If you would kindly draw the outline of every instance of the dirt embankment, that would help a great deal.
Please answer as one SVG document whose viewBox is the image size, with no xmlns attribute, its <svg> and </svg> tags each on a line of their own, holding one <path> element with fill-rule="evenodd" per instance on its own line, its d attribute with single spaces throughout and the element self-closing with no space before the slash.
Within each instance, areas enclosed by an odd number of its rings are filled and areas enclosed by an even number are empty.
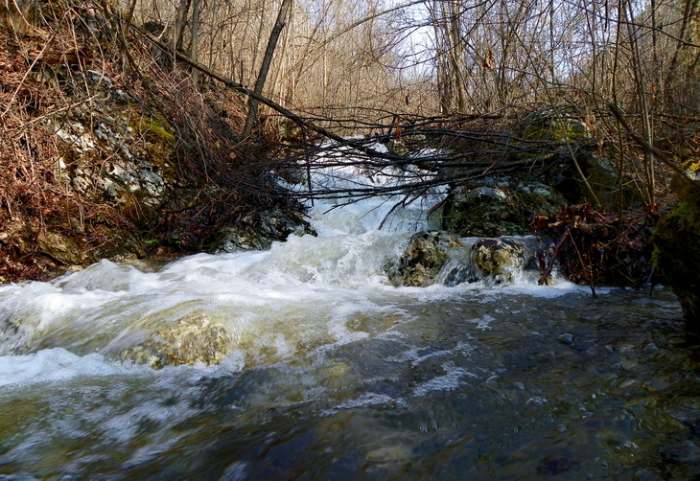
<svg viewBox="0 0 700 481">
<path fill-rule="evenodd" d="M 123 32 L 108 11 L 100 11 L 86 3 L 67 1 L 36 4 L 36 11 L 24 12 L 24 19 L 5 11 L 0 17 L 0 232 L 0 282 L 44 278 L 106 258 L 167 258 L 184 253 L 215 248 L 226 231 L 225 246 L 265 245 L 271 239 L 282 238 L 302 223 L 300 208 L 281 194 L 269 174 L 279 153 L 265 138 L 252 143 L 240 137 L 245 115 L 245 99 L 210 84 L 196 86 L 190 72 L 143 39 Z"/>
</svg>

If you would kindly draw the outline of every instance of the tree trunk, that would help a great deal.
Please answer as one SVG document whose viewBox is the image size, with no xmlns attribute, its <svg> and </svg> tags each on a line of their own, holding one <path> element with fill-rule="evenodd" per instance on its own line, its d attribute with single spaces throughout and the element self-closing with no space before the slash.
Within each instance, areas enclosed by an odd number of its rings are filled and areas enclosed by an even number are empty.
<svg viewBox="0 0 700 481">
<path fill-rule="evenodd" d="M 264 87 L 265 83 L 272 61 L 279 37 L 286 23 L 293 0 L 283 0 L 274 25 L 269 38 L 266 49 L 254 89 L 255 94 L 260 95 Z M 257 113 L 257 102 L 253 97 L 249 97 L 249 110 L 243 133 L 244 136 L 248 136 L 254 126 L 258 124 Z"/>
<path fill-rule="evenodd" d="M 198 53 L 199 32 L 201 12 L 201 4 L 202 0 L 193 0 L 193 6 L 191 32 L 191 40 L 188 55 L 194 62 L 199 62 Z M 198 84 L 198 73 L 196 70 L 192 72 L 193 80 L 196 87 Z"/>
</svg>

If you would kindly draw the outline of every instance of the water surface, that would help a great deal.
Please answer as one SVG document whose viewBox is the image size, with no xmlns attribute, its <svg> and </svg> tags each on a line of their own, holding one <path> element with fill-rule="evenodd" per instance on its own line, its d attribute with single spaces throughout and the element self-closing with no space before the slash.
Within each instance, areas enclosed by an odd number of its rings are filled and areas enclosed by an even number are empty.
<svg viewBox="0 0 700 481">
<path fill-rule="evenodd" d="M 330 204 L 317 203 L 311 213 L 319 237 L 293 237 L 268 251 L 188 256 L 153 273 L 106 261 L 48 283 L 29 283 L 0 287 L 0 479 L 94 480 L 154 479 L 251 480 L 385 480 L 662 479 L 688 480 L 700 477 L 700 384 L 698 350 L 682 329 L 679 304 L 664 288 L 653 293 L 608 289 L 594 299 L 587 289 L 559 280 L 551 287 L 537 286 L 536 273 L 520 272 L 511 285 L 491 285 L 486 282 L 449 287 L 393 288 L 386 279 L 383 265 L 400 254 L 412 232 L 425 227 L 424 207 L 441 196 L 436 192 L 405 209 L 396 209 L 383 230 L 376 230 L 394 204 L 377 198 L 326 213 Z M 224 327 L 234 345 L 218 365 L 167 366 L 159 370 L 124 357 L 124 353 L 187 316 L 203 316 Z M 362 174 L 345 169 L 343 174 L 356 181 Z"/>
</svg>

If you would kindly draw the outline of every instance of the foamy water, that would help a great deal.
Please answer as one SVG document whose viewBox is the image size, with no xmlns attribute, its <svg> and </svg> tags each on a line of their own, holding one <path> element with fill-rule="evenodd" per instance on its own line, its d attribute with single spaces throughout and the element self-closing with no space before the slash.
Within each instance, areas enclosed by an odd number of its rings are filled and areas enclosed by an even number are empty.
<svg viewBox="0 0 700 481">
<path fill-rule="evenodd" d="M 292 236 L 285 242 L 275 242 L 270 250 L 224 254 L 198 254 L 175 261 L 156 272 L 144 272 L 132 266 L 120 265 L 104 260 L 79 272 L 69 274 L 50 282 L 32 282 L 0 287 L 0 369 L 3 385 L 56 381 L 76 376 L 110 376 L 131 367 L 120 361 L 120 353 L 146 339 L 155 328 L 202 312 L 224 325 L 236 343 L 225 365 L 234 370 L 287 358 L 320 345 L 347 343 L 363 335 L 348 330 L 344 323 L 360 315 L 401 316 L 403 303 L 448 298 L 463 291 L 489 288 L 481 283 L 449 288 L 438 284 L 429 288 L 394 288 L 387 282 L 384 265 L 401 254 L 412 232 L 428 228 L 425 212 L 444 195 L 440 189 L 405 207 L 395 208 L 396 197 L 377 197 L 335 208 L 340 201 L 316 201 L 308 216 L 319 236 Z M 336 167 L 314 174 L 315 186 L 386 185 L 397 181 L 397 174 L 374 173 L 371 177 L 354 167 Z M 536 286 L 534 273 L 518 276 L 514 284 L 497 288 L 492 294 L 525 293 L 548 298 L 578 289 L 562 280 L 549 287 Z"/>
<path fill-rule="evenodd" d="M 619 289 L 592 301 L 588 289 L 559 279 L 551 286 L 537 286 L 537 272 L 516 271 L 513 282 L 495 285 L 486 280 L 449 287 L 439 283 L 425 288 L 391 286 L 384 271 L 387 263 L 400 257 L 412 233 L 432 227 L 425 214 L 445 193 L 439 188 L 406 206 L 394 208 L 397 198 L 373 198 L 334 209 L 341 201 L 316 201 L 308 215 L 319 236 L 293 236 L 265 251 L 190 255 L 151 273 L 107 260 L 52 281 L 0 286 L 0 475 L 15 475 L 11 479 L 268 479 L 435 479 L 440 469 L 448 469 L 445 479 L 456 479 L 484 464 L 488 450 L 498 453 L 496 464 L 514 452 L 515 479 L 535 479 L 540 458 L 568 442 L 599 480 L 612 473 L 619 479 L 632 479 L 608 457 L 606 449 L 620 449 L 605 436 L 597 445 L 596 426 L 605 425 L 620 439 L 633 439 L 635 426 L 658 426 L 647 411 L 634 423 L 619 422 L 619 406 L 638 380 L 663 376 L 658 385 L 670 385 L 686 369 L 683 358 L 665 358 L 645 369 L 663 351 L 663 340 L 647 329 L 629 328 L 644 319 L 669 319 L 678 315 L 678 304 L 669 296 L 652 301 Z M 149 346 L 164 340 L 177 347 L 218 341 L 223 335 L 228 341 L 226 352 L 213 363 L 151 365 Z M 314 186 L 389 185 L 399 179 L 397 171 L 367 173 L 350 166 L 314 172 Z M 169 333 L 182 331 L 184 318 L 190 337 L 168 339 Z M 493 466 L 487 459 L 488 474 L 473 479 L 493 479 Z M 686 413 L 683 394 L 672 398 Z M 651 459 L 630 448 L 635 460 Z M 610 318 L 621 325 L 609 334 Z M 571 344 L 558 341 L 563 332 Z M 605 458 L 603 469 L 593 460 Z M 477 239 L 462 239 L 467 247 Z"/>
</svg>

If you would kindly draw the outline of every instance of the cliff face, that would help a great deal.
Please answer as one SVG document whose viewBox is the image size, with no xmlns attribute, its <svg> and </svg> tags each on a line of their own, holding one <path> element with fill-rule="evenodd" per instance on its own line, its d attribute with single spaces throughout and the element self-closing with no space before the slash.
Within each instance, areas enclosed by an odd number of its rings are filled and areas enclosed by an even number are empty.
<svg viewBox="0 0 700 481">
<path fill-rule="evenodd" d="M 167 57 L 135 36 L 122 36 L 107 15 L 76 3 L 32 3 L 42 15 L 25 12 L 28 23 L 5 11 L 0 17 L 0 139 L 0 282 L 45 277 L 107 257 L 121 259 L 170 256 L 202 249 L 214 249 L 223 229 L 244 232 L 237 237 L 257 235 L 262 212 L 273 210 L 278 218 L 288 216 L 279 230 L 267 229 L 257 237 L 284 238 L 301 206 L 289 204 L 268 175 L 277 153 L 264 139 L 254 145 L 242 142 L 238 134 L 244 118 L 244 99 L 229 92 L 195 85 L 187 69 L 172 66 Z"/>
</svg>

